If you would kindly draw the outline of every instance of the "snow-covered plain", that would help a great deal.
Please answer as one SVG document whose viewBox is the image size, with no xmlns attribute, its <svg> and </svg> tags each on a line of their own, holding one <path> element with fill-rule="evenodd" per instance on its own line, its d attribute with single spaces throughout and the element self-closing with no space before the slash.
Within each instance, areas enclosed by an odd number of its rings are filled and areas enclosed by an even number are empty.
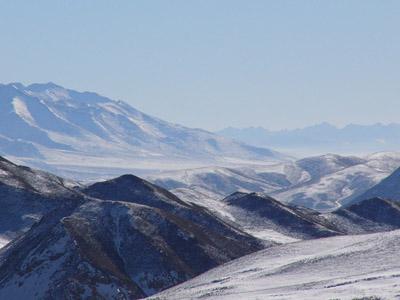
<svg viewBox="0 0 400 300">
<path fill-rule="evenodd" d="M 182 284 L 149 298 L 154 299 L 282 299 L 352 299 L 359 297 L 379 296 L 379 299 L 400 299 L 400 262 L 398 255 L 400 248 L 400 230 L 390 232 L 364 235 L 333 237 L 292 243 L 274 247 L 251 254 L 216 268 Z"/>
</svg>

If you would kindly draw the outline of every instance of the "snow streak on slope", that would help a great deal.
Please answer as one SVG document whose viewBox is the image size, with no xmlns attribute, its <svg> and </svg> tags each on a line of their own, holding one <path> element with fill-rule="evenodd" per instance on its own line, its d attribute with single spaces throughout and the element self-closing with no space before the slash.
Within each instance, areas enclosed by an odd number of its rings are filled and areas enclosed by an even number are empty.
<svg viewBox="0 0 400 300">
<path fill-rule="evenodd" d="M 386 299 L 398 299 L 400 295 L 400 262 L 397 257 L 400 250 L 400 230 L 385 233 L 353 236 L 336 237 L 305 241 L 278 246 L 246 256 L 209 271 L 191 280 L 148 299 L 151 299 L 266 299 L 352 299 L 356 297 L 378 296 Z"/>
<path fill-rule="evenodd" d="M 16 97 L 15 97 L 12 102 L 14 110 L 19 117 L 20 117 L 31 126 L 35 126 L 35 122 L 26 105 L 20 98 Z"/>
</svg>

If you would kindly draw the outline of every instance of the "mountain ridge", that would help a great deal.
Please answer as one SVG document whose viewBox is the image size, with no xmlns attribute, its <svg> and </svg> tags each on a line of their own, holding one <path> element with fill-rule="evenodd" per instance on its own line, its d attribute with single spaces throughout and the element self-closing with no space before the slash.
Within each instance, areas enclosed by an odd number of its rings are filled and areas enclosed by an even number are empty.
<svg viewBox="0 0 400 300">
<path fill-rule="evenodd" d="M 189 199 L 195 199 L 206 206 L 219 208 L 219 200 L 236 191 L 249 192 L 260 192 L 265 193 L 283 202 L 315 209 L 322 211 L 330 211 L 348 203 L 391 174 L 400 166 L 400 154 L 396 152 L 383 152 L 362 157 L 344 156 L 330 154 L 306 158 L 289 162 L 277 163 L 265 166 L 261 165 L 245 166 L 233 168 L 215 167 L 209 167 L 163 172 L 145 177 L 149 180 L 177 194 L 182 198 Z"/>
<path fill-rule="evenodd" d="M 5 85 L 0 83 L 0 154 L 19 159 L 26 164 L 33 166 L 39 166 L 53 172 L 59 169 L 65 172 L 71 171 L 84 172 L 93 168 L 109 168 L 115 175 L 122 174 L 120 169 L 125 168 L 129 169 L 142 168 L 157 169 L 172 165 L 203 165 L 211 162 L 227 163 L 241 163 L 241 161 L 273 161 L 287 159 L 284 155 L 269 149 L 249 145 L 229 139 L 201 129 L 193 129 L 159 119 L 146 114 L 121 101 L 116 101 L 92 92 L 78 92 L 53 83 L 24 85 L 16 83 Z"/>
<path fill-rule="evenodd" d="M 104 299 L 136 299 L 148 296 L 193 277 L 223 263 L 266 247 L 265 243 L 211 214 L 206 208 L 185 202 L 169 192 L 133 175 L 124 175 L 118 178 L 89 185 L 74 185 L 54 175 L 14 164 L 5 159 L 0 159 L 0 202 L 2 206 L 0 222 L 0 243 L 4 242 L 4 236 L 8 238 L 4 247 L 0 249 L 0 299 L 68 299 L 72 296 L 77 299 L 89 297 Z"/>
</svg>

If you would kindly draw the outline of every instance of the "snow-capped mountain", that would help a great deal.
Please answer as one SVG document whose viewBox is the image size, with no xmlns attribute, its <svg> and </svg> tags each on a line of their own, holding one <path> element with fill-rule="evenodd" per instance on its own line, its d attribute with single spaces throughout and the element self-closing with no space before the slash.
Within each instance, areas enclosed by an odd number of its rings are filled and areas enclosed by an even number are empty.
<svg viewBox="0 0 400 300">
<path fill-rule="evenodd" d="M 251 146 L 199 129 L 191 129 L 164 121 L 140 112 L 124 102 L 112 100 L 92 92 L 79 92 L 50 83 L 25 86 L 19 83 L 0 85 L 0 154 L 16 158 L 29 164 L 50 170 L 72 174 L 82 172 L 88 173 L 101 167 L 107 169 L 109 173 L 121 174 L 125 170 L 146 168 L 150 169 L 165 168 L 172 168 L 177 165 L 188 166 L 200 165 L 209 162 L 230 163 L 257 160 L 276 160 L 282 156 L 278 153 L 267 149 Z"/>
<path fill-rule="evenodd" d="M 136 299 L 151 295 L 186 280 L 223 263 L 264 248 L 267 244 L 224 222 L 204 208 L 181 200 L 170 192 L 132 175 L 125 175 L 115 179 L 86 186 L 76 186 L 71 182 L 50 174 L 15 165 L 2 159 L 0 199 L 3 208 L 1 218 L 1 234 L 13 240 L 0 250 L 0 299 L 65 299 L 69 298 Z"/>
<path fill-rule="evenodd" d="M 363 154 L 375 152 L 390 151 L 397 151 L 400 146 L 400 124 L 393 123 L 389 124 L 383 124 L 379 123 L 370 125 L 364 125 L 350 124 L 344 127 L 340 128 L 325 122 L 323 123 L 298 129 L 272 131 L 261 127 L 237 128 L 229 127 L 217 132 L 218 134 L 260 147 L 267 145 L 272 148 L 285 151 L 289 153 L 308 156 L 325 153 L 337 153 L 345 155 L 352 154 Z"/>
<path fill-rule="evenodd" d="M 149 180 L 170 190 L 184 199 L 201 204 L 215 210 L 219 210 L 219 203 L 221 199 L 236 191 L 248 192 L 262 192 L 270 195 L 282 202 L 313 208 L 322 211 L 328 211 L 336 209 L 360 195 L 389 175 L 400 166 L 400 154 L 388 152 L 369 155 L 361 158 L 352 156 L 342 156 L 330 154 L 302 159 L 297 161 L 258 166 L 229 168 L 213 167 L 165 172 L 147 177 Z"/>
<path fill-rule="evenodd" d="M 149 298 L 155 300 L 180 299 L 280 299 L 397 299 L 400 291 L 399 283 L 400 271 L 400 263 L 398 256 L 400 249 L 400 230 L 385 233 L 334 237 L 304 241 L 277 246 L 251 254 L 211 270 L 189 281 Z"/>
<path fill-rule="evenodd" d="M 362 158 L 352 157 L 346 157 L 335 155 L 325 155 L 317 157 L 303 159 L 294 163 L 294 169 L 303 176 L 298 182 L 289 188 L 271 193 L 277 199 L 294 204 L 308 207 L 323 211 L 335 209 L 349 202 L 391 174 L 394 170 L 400 166 L 400 153 L 393 152 L 371 154 Z"/>
</svg>

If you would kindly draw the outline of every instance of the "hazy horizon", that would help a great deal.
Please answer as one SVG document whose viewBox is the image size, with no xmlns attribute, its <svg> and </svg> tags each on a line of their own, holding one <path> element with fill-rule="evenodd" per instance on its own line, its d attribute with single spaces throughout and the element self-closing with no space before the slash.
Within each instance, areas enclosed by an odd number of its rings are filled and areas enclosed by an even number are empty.
<svg viewBox="0 0 400 300">
<path fill-rule="evenodd" d="M 400 1 L 361 1 L 309 2 L 278 1 L 274 2 L 204 1 L 200 2 L 172 1 L 139 2 L 121 1 L 117 4 L 104 1 L 90 2 L 43 1 L 31 2 L 18 1 L 4 2 L 0 5 L 0 33 L 2 37 L 0 82 L 54 82 L 72 89 L 94 91 L 114 99 L 122 99 L 140 110 L 157 117 L 190 127 L 204 128 L 212 131 L 231 126 L 237 127 L 260 126 L 274 130 L 281 128 L 297 128 L 326 121 L 339 126 L 351 123 L 395 122 L 400 105 L 399 98 L 400 37 L 397 32 L 400 25 Z"/>
<path fill-rule="evenodd" d="M 213 130 L 208 129 L 200 127 L 192 127 L 195 128 L 204 129 L 213 132 L 217 132 L 222 131 L 225 129 L 262 129 L 267 130 L 273 132 L 285 131 L 300 130 L 312 127 L 329 126 L 334 127 L 337 129 L 344 129 L 349 126 L 381 126 L 400 125 L 400 122 L 386 122 L 380 121 L 368 123 L 345 123 L 341 125 L 326 121 L 321 121 L 317 123 L 304 124 L 303 126 L 293 127 L 290 128 L 288 127 L 277 128 L 271 129 L 264 126 L 251 125 L 242 127 L 229 125 L 225 127 Z M 40 85 L 52 84 L 60 86 L 67 89 L 76 90 L 72 88 L 52 81 L 44 82 L 24 82 L 16 81 L 14 82 L 0 82 L 0 84 L 8 85 L 15 84 L 21 84 L 27 87 L 28 86 L 34 84 L 42 84 Z M 101 94 L 96 91 L 82 89 L 76 91 L 83 92 L 92 92 L 116 101 L 123 101 L 131 105 L 136 108 L 132 103 L 123 99 L 117 99 L 107 95 Z M 164 119 L 166 121 L 189 127 L 191 127 L 184 124 L 177 123 L 172 120 Z M 143 113 L 151 115 L 157 117 L 145 111 L 141 110 Z"/>
</svg>

